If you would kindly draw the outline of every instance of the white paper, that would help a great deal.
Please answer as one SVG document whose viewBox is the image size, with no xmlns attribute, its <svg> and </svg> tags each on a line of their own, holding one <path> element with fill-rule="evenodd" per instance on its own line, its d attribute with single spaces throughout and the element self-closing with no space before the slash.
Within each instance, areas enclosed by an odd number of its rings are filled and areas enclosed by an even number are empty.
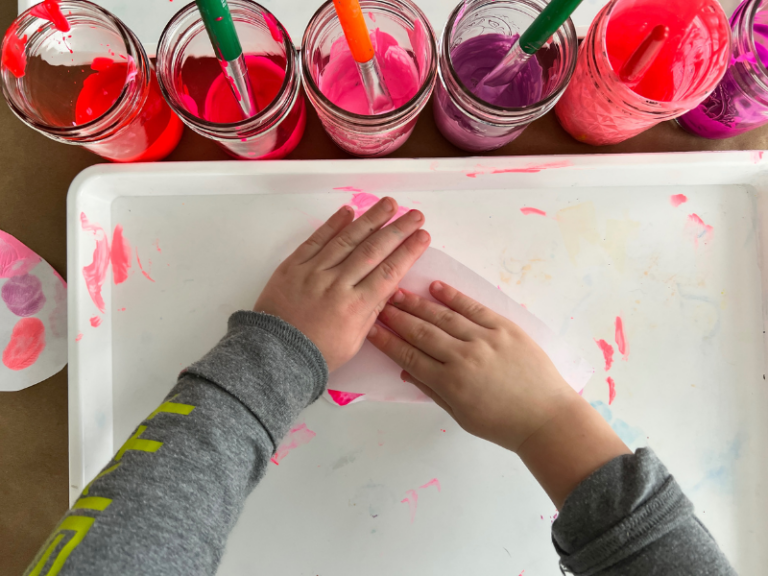
<svg viewBox="0 0 768 576">
<path fill-rule="evenodd" d="M 400 284 L 401 288 L 432 300 L 428 292 L 429 285 L 435 280 L 439 280 L 455 288 L 517 324 L 546 352 L 568 384 L 578 392 L 582 390 L 595 371 L 576 351 L 539 319 L 486 280 L 459 262 L 441 251 L 430 247 L 409 272 Z M 396 402 L 422 402 L 431 401 L 414 386 L 400 380 L 400 367 L 366 341 L 361 350 L 351 361 L 331 375 L 325 398 L 335 404 L 345 405 L 364 400 Z"/>
<path fill-rule="evenodd" d="M 0 391 L 18 391 L 44 380 L 60 371 L 67 364 L 67 298 L 66 283 L 47 262 L 14 237 L 0 230 Z"/>
</svg>

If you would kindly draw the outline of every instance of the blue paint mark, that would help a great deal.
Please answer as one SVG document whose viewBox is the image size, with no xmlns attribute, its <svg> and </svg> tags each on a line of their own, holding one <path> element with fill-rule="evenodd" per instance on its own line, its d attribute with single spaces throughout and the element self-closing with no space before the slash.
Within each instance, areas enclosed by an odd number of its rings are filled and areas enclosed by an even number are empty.
<svg viewBox="0 0 768 576">
<path fill-rule="evenodd" d="M 703 476 L 691 489 L 692 492 L 697 491 L 706 486 L 710 485 L 724 491 L 731 491 L 733 486 L 735 464 L 741 455 L 742 449 L 742 438 L 738 434 L 721 453 L 716 455 L 712 455 L 710 461 L 716 462 L 706 470 Z"/>
<path fill-rule="evenodd" d="M 620 419 L 614 419 L 613 412 L 606 404 L 601 401 L 589 403 L 611 426 L 614 431 L 620 438 L 630 449 L 634 450 L 645 445 L 644 438 L 645 434 L 640 428 L 632 426 Z"/>
</svg>

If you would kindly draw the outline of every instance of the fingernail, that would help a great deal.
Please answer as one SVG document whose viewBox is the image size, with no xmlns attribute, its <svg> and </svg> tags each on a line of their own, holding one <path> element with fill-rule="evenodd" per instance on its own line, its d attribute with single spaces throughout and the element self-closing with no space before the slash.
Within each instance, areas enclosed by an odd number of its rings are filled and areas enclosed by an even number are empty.
<svg viewBox="0 0 768 576">
<path fill-rule="evenodd" d="M 405 297 L 404 293 L 400 290 L 399 290 L 395 292 L 395 293 L 392 297 L 392 302 L 395 303 L 402 303 Z"/>
<path fill-rule="evenodd" d="M 413 220 L 417 222 L 421 221 L 423 218 L 423 214 L 417 210 L 410 210 L 408 214 L 408 217 Z"/>
<path fill-rule="evenodd" d="M 368 336 L 368 338 L 372 338 L 375 337 L 378 332 L 378 329 L 376 325 L 374 324 L 369 331 Z"/>
<path fill-rule="evenodd" d="M 391 198 L 388 197 L 384 199 L 384 208 L 386 212 L 395 212 L 396 202 Z"/>
<path fill-rule="evenodd" d="M 432 285 L 432 290 L 436 292 L 438 292 L 442 291 L 444 287 L 442 283 L 440 282 L 434 282 Z"/>
<path fill-rule="evenodd" d="M 430 238 L 428 233 L 427 232 L 423 230 L 419 230 L 416 234 L 416 240 L 422 243 L 426 243 L 429 239 Z"/>
</svg>

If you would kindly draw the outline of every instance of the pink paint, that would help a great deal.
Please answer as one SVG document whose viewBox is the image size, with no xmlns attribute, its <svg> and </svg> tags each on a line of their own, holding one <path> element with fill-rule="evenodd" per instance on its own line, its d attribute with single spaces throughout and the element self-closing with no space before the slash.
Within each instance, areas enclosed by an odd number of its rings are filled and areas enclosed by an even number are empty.
<svg viewBox="0 0 768 576">
<path fill-rule="evenodd" d="M 82 333 L 78 333 L 78 334 L 75 338 L 75 342 L 78 342 L 82 339 L 83 335 Z"/>
<path fill-rule="evenodd" d="M 28 37 L 25 33 L 24 37 L 19 36 L 18 27 L 15 21 L 7 30 L 3 44 L 2 58 L 1 59 L 2 67 L 10 71 L 16 78 L 20 78 L 24 76 L 27 62 L 26 55 L 26 45 Z"/>
<path fill-rule="evenodd" d="M 480 165 L 476 166 L 476 171 L 470 172 L 465 172 L 466 177 L 475 178 L 479 175 L 490 174 L 517 173 L 537 173 L 549 169 L 564 168 L 572 166 L 572 163 L 567 161 L 560 161 L 541 164 L 531 164 L 521 168 L 496 169 L 496 168 L 485 167 Z"/>
<path fill-rule="evenodd" d="M 138 248 L 136 248 L 136 255 L 138 264 L 141 272 L 145 277 L 146 278 L 152 282 L 156 281 L 150 277 L 149 273 L 145 271 L 142 265 L 139 257 Z"/>
<path fill-rule="evenodd" d="M 96 327 L 100 326 L 101 322 L 101 318 L 97 315 L 95 315 L 89 319 L 90 323 L 92 327 Z"/>
<path fill-rule="evenodd" d="M 34 6 L 30 11 L 31 14 L 39 18 L 46 20 L 51 21 L 56 29 L 62 32 L 68 32 L 70 29 L 70 25 L 62 13 L 59 4 L 59 0 L 44 0 L 44 1 Z"/>
<path fill-rule="evenodd" d="M 336 187 L 332 189 L 336 190 L 354 192 L 363 192 L 363 190 L 355 187 L 350 186 L 347 186 L 343 187 Z"/>
<path fill-rule="evenodd" d="M 671 195 L 670 198 L 670 202 L 672 206 L 676 208 L 677 207 L 684 203 L 688 200 L 686 196 L 683 194 L 677 194 L 675 195 Z"/>
<path fill-rule="evenodd" d="M 355 218 L 359 217 L 378 202 L 380 198 L 372 194 L 362 192 L 352 194 L 354 195 L 349 205 L 353 208 L 355 214 Z M 400 206 L 393 217 L 387 224 L 392 222 L 410 210 L 404 206 Z"/>
<path fill-rule="evenodd" d="M 699 241 L 703 241 L 705 245 L 712 240 L 713 234 L 713 227 L 704 223 L 704 222 L 697 214 L 693 213 L 688 216 L 688 221 L 686 227 L 686 229 L 693 239 L 696 247 L 699 245 Z"/>
<path fill-rule="evenodd" d="M 305 423 L 291 429 L 286 437 L 277 449 L 271 460 L 274 464 L 278 465 L 291 451 L 310 442 L 316 435 L 316 433 L 307 428 Z"/>
<path fill-rule="evenodd" d="M 9 278 L 28 274 L 41 260 L 39 256 L 13 236 L 0 230 L 0 278 Z"/>
<path fill-rule="evenodd" d="M 419 487 L 421 489 L 425 489 L 434 486 L 437 488 L 438 492 L 441 492 L 441 486 L 439 481 L 437 478 L 433 478 L 425 484 Z"/>
<path fill-rule="evenodd" d="M 615 383 L 614 379 L 608 376 L 606 380 L 609 388 L 609 403 L 607 404 L 611 405 L 614 400 L 616 396 Z"/>
<path fill-rule="evenodd" d="M 623 322 L 620 316 L 617 316 L 615 322 L 615 340 L 619 353 L 621 353 L 625 362 L 628 358 L 628 353 L 629 353 L 624 332 L 623 326 Z"/>
<path fill-rule="evenodd" d="M 264 20 L 267 24 L 272 37 L 275 42 L 282 43 L 283 41 L 283 36 L 281 31 L 274 16 L 267 13 L 263 13 Z"/>
<path fill-rule="evenodd" d="M 221 16 L 219 17 L 218 18 L 217 16 L 216 21 L 222 21 L 223 19 L 223 17 Z"/>
<path fill-rule="evenodd" d="M 102 228 L 96 224 L 90 224 L 85 214 L 80 213 L 81 226 L 84 231 L 93 233 L 96 243 L 91 264 L 87 266 L 83 267 L 83 274 L 88 292 L 97 308 L 104 314 L 105 309 L 105 304 L 101 293 L 101 289 L 105 280 L 110 261 L 110 252 L 108 239 L 106 234 Z"/>
<path fill-rule="evenodd" d="M 365 395 L 361 393 L 356 393 L 346 392 L 335 390 L 330 390 L 329 388 L 328 393 L 336 404 L 340 406 L 345 406 L 360 398 Z"/>
<path fill-rule="evenodd" d="M 410 522 L 413 523 L 415 518 L 415 514 L 418 506 L 418 494 L 417 490 L 426 489 L 434 485 L 440 493 L 441 487 L 439 480 L 437 478 L 433 478 L 425 484 L 414 490 L 408 490 L 406 493 L 406 497 L 400 503 L 407 503 L 409 507 L 410 517 Z"/>
<path fill-rule="evenodd" d="M 27 368 L 34 364 L 45 347 L 45 329 L 42 321 L 36 318 L 23 318 L 17 322 L 12 331 L 10 341 L 3 351 L 2 362 L 9 369 L 19 371 Z"/>
<path fill-rule="evenodd" d="M 111 250 L 111 259 L 114 284 L 119 284 L 125 281 L 128 277 L 128 272 L 131 266 L 131 250 L 128 241 L 124 238 L 122 226 L 118 224 L 115 228 L 113 234 Z"/>
<path fill-rule="evenodd" d="M 524 207 L 519 210 L 525 215 L 537 215 L 546 216 L 546 212 L 539 209 L 534 208 L 530 207 Z"/>
<path fill-rule="evenodd" d="M 612 346 L 602 339 L 598 340 L 596 338 L 595 342 L 601 350 L 603 354 L 605 363 L 605 371 L 609 371 L 612 365 L 614 350 Z"/>
<path fill-rule="evenodd" d="M 156 239 L 154 243 L 152 244 L 155 246 L 156 250 L 158 253 L 162 253 L 162 251 L 159 245 L 159 239 Z"/>
<path fill-rule="evenodd" d="M 40 311 L 45 304 L 46 299 L 43 293 L 42 284 L 39 278 L 29 274 L 21 276 L 16 276 L 9 279 L 2 287 L 1 293 L 2 299 L 10 311 L 14 314 L 21 317 L 28 317 L 33 315 Z"/>
</svg>

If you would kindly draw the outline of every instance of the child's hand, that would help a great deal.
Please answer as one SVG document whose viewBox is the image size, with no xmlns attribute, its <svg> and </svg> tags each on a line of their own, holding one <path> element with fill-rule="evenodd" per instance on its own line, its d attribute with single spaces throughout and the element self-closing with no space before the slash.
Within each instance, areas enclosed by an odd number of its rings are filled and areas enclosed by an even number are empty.
<svg viewBox="0 0 768 576">
<path fill-rule="evenodd" d="M 351 208 L 344 206 L 278 267 L 255 304 L 254 310 L 278 316 L 304 333 L 321 350 L 330 371 L 337 369 L 356 354 L 377 317 L 405 274 L 428 247 L 431 238 L 426 231 L 419 230 L 425 222 L 422 212 L 412 210 L 384 228 L 384 224 L 394 216 L 398 206 L 392 198 L 384 198 L 353 223 L 354 214 Z"/>
<path fill-rule="evenodd" d="M 571 402 L 581 399 L 566 383 L 542 349 L 515 324 L 445 284 L 434 282 L 430 287 L 431 295 L 445 306 L 421 298 L 398 289 L 378 319 L 393 332 L 374 325 L 369 335 L 369 340 L 404 369 L 402 377 L 417 386 L 454 417 L 466 431 L 515 451 L 534 433 Z"/>
</svg>

